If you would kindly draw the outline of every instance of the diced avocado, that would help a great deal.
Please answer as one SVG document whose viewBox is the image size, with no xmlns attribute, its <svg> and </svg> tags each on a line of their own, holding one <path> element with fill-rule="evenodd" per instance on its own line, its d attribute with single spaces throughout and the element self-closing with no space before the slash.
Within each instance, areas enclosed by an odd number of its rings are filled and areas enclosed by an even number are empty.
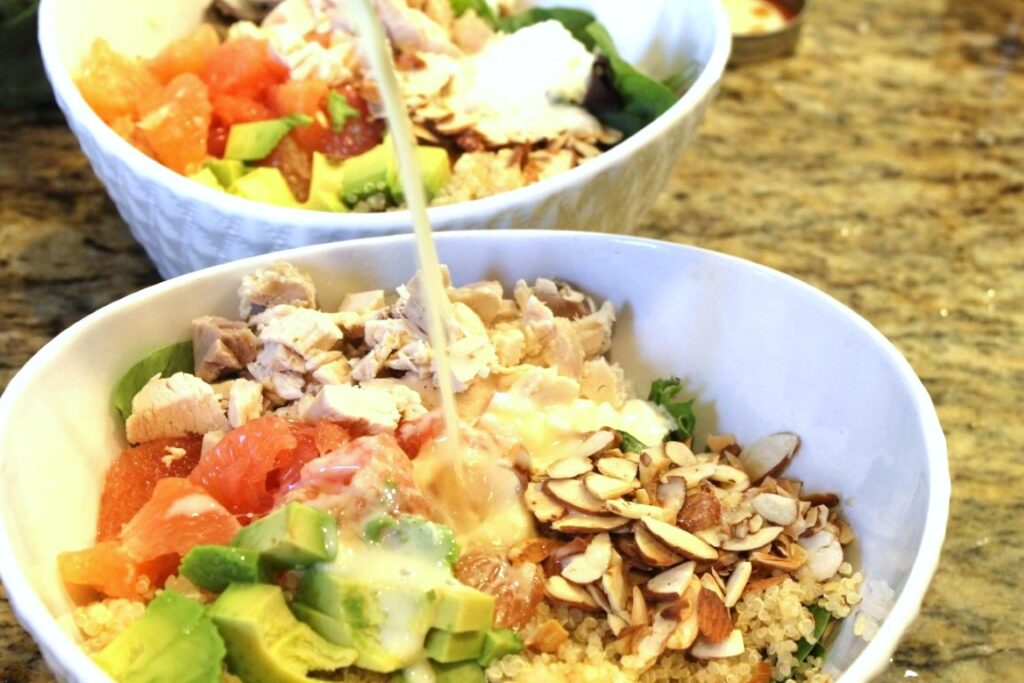
<svg viewBox="0 0 1024 683">
<path fill-rule="evenodd" d="M 397 518 L 386 515 L 382 515 L 369 521 L 364 527 L 363 534 L 368 541 L 390 550 L 398 550 L 428 561 L 442 562 L 452 568 L 458 560 L 460 551 L 453 531 L 449 527 L 431 522 L 422 518 L 408 515 Z"/>
<path fill-rule="evenodd" d="M 251 549 L 259 552 L 263 560 L 270 564 L 281 567 L 294 567 L 305 566 L 332 560 L 337 554 L 337 523 L 331 515 L 319 509 L 293 502 L 240 530 L 232 540 L 232 546 Z"/>
<path fill-rule="evenodd" d="M 218 181 L 221 187 L 228 188 L 232 186 L 235 182 L 250 170 L 242 161 L 231 159 L 214 159 L 206 163 L 206 168 L 211 171 Z"/>
<path fill-rule="evenodd" d="M 467 660 L 477 660 L 482 654 L 485 640 L 486 632 L 482 631 L 473 631 L 458 633 L 436 629 L 432 629 L 426 637 L 425 650 L 429 658 L 437 662 L 448 663 Z"/>
<path fill-rule="evenodd" d="M 233 160 L 246 161 L 260 160 L 268 156 L 280 142 L 293 128 L 308 124 L 312 121 L 308 116 L 296 114 L 277 119 L 235 124 L 231 126 L 226 143 L 224 158 Z"/>
<path fill-rule="evenodd" d="M 485 631 L 492 627 L 495 602 L 494 597 L 467 586 L 459 585 L 457 586 L 441 586 L 435 590 L 438 599 L 436 612 L 432 626 L 436 628 L 457 633 L 472 631 Z"/>
<path fill-rule="evenodd" d="M 309 199 L 305 207 L 314 210 L 333 212 L 344 212 L 348 209 L 341 200 L 341 193 L 343 182 L 343 164 L 332 163 L 323 153 L 314 152 L 313 157 Z"/>
<path fill-rule="evenodd" d="M 282 173 L 276 168 L 262 167 L 253 170 L 236 180 L 229 188 L 229 192 L 244 198 L 269 204 L 288 207 L 299 206 Z"/>
<path fill-rule="evenodd" d="M 194 683 L 214 683 L 219 680 L 225 653 L 225 645 L 213 623 L 204 613 L 203 605 L 172 591 L 163 591 L 148 605 L 144 614 L 120 634 L 105 648 L 93 657 L 96 663 L 114 679 L 120 683 L 173 683 L 183 681 Z"/>
<path fill-rule="evenodd" d="M 224 189 L 215 175 L 209 168 L 204 168 L 199 171 L 189 176 L 189 179 L 217 190 L 223 191 Z"/>
<path fill-rule="evenodd" d="M 316 609 L 297 601 L 289 603 L 289 607 L 296 618 L 309 626 L 320 635 L 331 642 L 340 645 L 350 646 L 355 640 L 352 629 L 347 621 L 330 617 Z"/>
<path fill-rule="evenodd" d="M 256 583 L 263 579 L 259 564 L 259 553 L 251 549 L 211 545 L 202 545 L 193 547 L 184 557 L 179 567 L 179 572 L 197 586 L 215 592 L 222 592 L 232 583 Z"/>
<path fill-rule="evenodd" d="M 343 164 L 342 198 L 350 205 L 354 204 L 370 195 L 388 190 L 388 169 L 394 154 L 390 141 L 386 141 L 360 155 L 346 159 Z"/>
<path fill-rule="evenodd" d="M 417 146 L 416 153 L 428 201 L 436 196 L 451 177 L 451 165 L 447 151 L 439 147 Z M 405 202 L 404 192 L 398 172 L 397 160 L 392 156 L 392 162 L 389 167 L 388 180 L 389 189 L 396 204 Z"/>
<path fill-rule="evenodd" d="M 523 641 L 520 635 L 513 630 L 503 629 L 492 629 L 486 633 L 481 653 L 476 662 L 484 667 L 506 656 L 519 653 L 523 648 Z"/>
<path fill-rule="evenodd" d="M 248 683 L 311 683 L 315 680 L 307 677 L 308 671 L 330 671 L 349 666 L 357 659 L 356 650 L 334 644 L 321 637 L 305 624 L 297 621 L 289 610 L 280 587 L 266 584 L 232 584 L 207 610 L 216 625 L 227 646 L 227 661 L 231 671 Z"/>
<path fill-rule="evenodd" d="M 339 213 L 348 212 L 348 207 L 340 200 L 340 195 L 322 192 L 311 192 L 308 200 L 303 206 L 308 209 L 317 211 Z"/>
<path fill-rule="evenodd" d="M 392 683 L 436 683 L 436 676 L 433 667 L 430 662 L 423 660 L 392 674 Z"/>
<path fill-rule="evenodd" d="M 421 656 L 423 643 L 434 615 L 435 593 L 414 586 L 392 585 L 343 576 L 331 571 L 330 567 L 317 566 L 308 571 L 303 578 L 293 609 L 323 636 L 356 648 L 359 654 L 357 665 L 365 669 L 386 673 L 408 666 Z M 301 611 L 299 604 L 309 606 L 331 620 L 338 622 L 336 626 L 325 625 L 318 615 Z"/>
<path fill-rule="evenodd" d="M 444 664 L 439 663 L 434 665 L 436 683 L 485 683 L 485 676 L 483 668 L 475 662 L 469 661 L 456 662 L 458 663 Z"/>
</svg>

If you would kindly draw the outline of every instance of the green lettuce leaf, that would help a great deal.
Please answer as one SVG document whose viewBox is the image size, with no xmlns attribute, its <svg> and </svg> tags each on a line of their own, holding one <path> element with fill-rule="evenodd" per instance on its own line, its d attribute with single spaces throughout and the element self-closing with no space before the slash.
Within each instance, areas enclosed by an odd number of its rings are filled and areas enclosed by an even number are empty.
<svg viewBox="0 0 1024 683">
<path fill-rule="evenodd" d="M 158 374 L 167 377 L 178 372 L 194 372 L 194 361 L 192 341 L 184 341 L 155 350 L 134 365 L 120 378 L 115 387 L 113 397 L 114 406 L 123 419 L 127 419 L 132 410 L 132 399 L 151 378 Z"/>
<path fill-rule="evenodd" d="M 616 430 L 620 436 L 621 440 L 619 448 L 624 453 L 640 453 L 648 446 L 626 431 L 620 430 Z"/>
<path fill-rule="evenodd" d="M 696 421 L 693 399 L 686 401 L 676 400 L 676 397 L 682 389 L 681 379 L 674 377 L 659 379 L 652 383 L 649 394 L 648 400 L 662 407 L 673 419 L 674 427 L 668 434 L 668 440 L 682 441 L 692 436 Z"/>
</svg>

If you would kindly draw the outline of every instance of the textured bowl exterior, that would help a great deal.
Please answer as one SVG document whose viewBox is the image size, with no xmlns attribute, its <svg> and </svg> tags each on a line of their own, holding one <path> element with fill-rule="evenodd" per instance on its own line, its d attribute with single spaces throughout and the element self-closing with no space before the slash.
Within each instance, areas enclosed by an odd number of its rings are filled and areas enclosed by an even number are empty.
<svg viewBox="0 0 1024 683">
<path fill-rule="evenodd" d="M 58 19 L 61 4 L 79 0 L 44 0 L 40 9 L 40 41 L 46 67 L 58 103 L 83 150 L 133 234 L 166 278 L 220 263 L 287 248 L 347 239 L 403 233 L 410 229 L 406 210 L 379 214 L 328 214 L 262 205 L 218 192 L 182 178 L 143 155 L 113 133 L 90 109 L 71 80 L 59 43 Z M 684 149 L 691 143 L 719 84 L 730 49 L 729 23 L 719 0 L 689 0 L 708 7 L 702 13 L 704 24 L 691 28 L 710 49 L 704 67 L 695 84 L 672 109 L 635 136 L 597 158 L 559 176 L 514 191 L 476 201 L 430 209 L 435 231 L 537 227 L 578 228 L 604 232 L 628 230 L 654 202 Z"/>
<path fill-rule="evenodd" d="M 806 481 L 809 490 L 838 491 L 846 500 L 843 510 L 858 536 L 859 568 L 893 592 L 876 605 L 884 616 L 878 634 L 867 644 L 853 633 L 852 618 L 842 623 L 825 664 L 840 673 L 839 683 L 860 683 L 880 674 L 917 611 L 938 562 L 948 516 L 950 486 L 945 440 L 929 396 L 905 359 L 875 328 L 841 304 L 796 279 L 739 259 L 685 246 L 618 236 L 564 231 L 490 231 L 439 234 L 438 250 L 456 282 L 499 277 L 508 287 L 518 278 L 558 275 L 615 304 L 620 313 L 612 355 L 638 385 L 664 374 L 681 375 L 697 398 L 698 437 L 725 428 L 743 442 L 783 428 L 800 433 L 803 446 L 787 473 Z M 189 320 L 201 314 L 233 315 L 240 276 L 278 259 L 290 260 L 311 273 L 326 306 L 354 288 L 390 287 L 406 280 L 416 265 L 411 238 L 402 236 L 315 246 L 219 266 L 156 285 L 101 309 L 60 334 L 25 365 L 0 398 L 0 479 L 6 483 L 0 502 L 0 573 L 17 618 L 34 637 L 59 679 L 78 682 L 107 680 L 64 630 L 70 605 L 53 568 L 56 553 L 91 544 L 103 472 L 121 442 L 119 423 L 103 399 L 121 372 L 147 350 L 187 335 Z M 46 457 L 37 456 L 39 433 L 48 436 Z"/>
</svg>

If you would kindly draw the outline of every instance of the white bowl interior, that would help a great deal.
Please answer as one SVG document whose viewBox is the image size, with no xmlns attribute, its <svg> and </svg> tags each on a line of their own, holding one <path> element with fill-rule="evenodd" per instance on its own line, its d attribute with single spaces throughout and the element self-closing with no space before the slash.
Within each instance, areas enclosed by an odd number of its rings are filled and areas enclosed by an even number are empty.
<svg viewBox="0 0 1024 683">
<path fill-rule="evenodd" d="M 617 304 L 620 314 L 613 355 L 642 389 L 653 377 L 678 374 L 699 399 L 698 440 L 709 431 L 729 431 L 745 442 L 774 431 L 789 430 L 799 433 L 804 444 L 789 473 L 805 480 L 810 490 L 840 492 L 848 519 L 858 534 L 859 569 L 878 587 L 889 586 L 892 596 L 876 590 L 873 608 L 887 617 L 878 636 L 869 645 L 852 634 L 852 620 L 846 620 L 828 656 L 829 667 L 848 671 L 843 681 L 859 681 L 881 670 L 916 611 L 937 561 L 948 511 L 949 484 L 943 436 L 928 396 L 901 355 L 870 325 L 822 293 L 777 272 L 730 257 L 676 245 L 590 234 L 519 231 L 502 233 L 468 233 L 439 235 L 439 251 L 457 283 L 495 277 L 510 285 L 518 278 L 557 275 Z M 313 273 L 324 306 L 332 306 L 344 291 L 373 285 L 391 287 L 407 280 L 416 265 L 410 239 L 401 237 L 335 244 L 256 258 L 178 278 L 122 300 L 88 317 L 51 342 L 18 374 L 0 400 L 0 479 L 7 485 L 0 506 L 6 540 L 0 533 L 0 570 L 18 614 L 43 647 L 51 664 L 60 664 L 79 681 L 95 670 L 51 619 L 67 614 L 70 603 L 55 574 L 55 555 L 92 543 L 103 470 L 123 445 L 108 397 L 119 374 L 149 349 L 187 337 L 190 319 L 203 314 L 236 315 L 235 291 L 241 275 L 282 256 Z"/>
</svg>

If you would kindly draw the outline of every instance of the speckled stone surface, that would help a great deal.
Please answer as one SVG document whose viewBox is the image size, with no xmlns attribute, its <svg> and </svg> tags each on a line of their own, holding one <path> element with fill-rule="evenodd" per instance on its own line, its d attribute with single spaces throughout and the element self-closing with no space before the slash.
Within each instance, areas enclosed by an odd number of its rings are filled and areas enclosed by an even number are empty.
<svg viewBox="0 0 1024 683">
<path fill-rule="evenodd" d="M 697 144 L 682 158 L 671 184 L 642 223 L 640 234 L 707 247 L 762 262 L 808 281 L 856 309 L 898 345 L 921 376 L 936 403 L 948 439 L 954 487 L 949 531 L 941 565 L 920 617 L 897 652 L 884 681 L 1012 681 L 1024 678 L 1024 411 L 1024 28 L 1024 4 L 1019 0 L 870 0 L 862 2 L 818 0 L 810 14 L 798 56 L 729 72 Z M 0 351 L 0 387 L 39 346 L 79 317 L 158 278 L 130 237 L 56 112 L 0 115 Z M 0 590 L 0 682 L 51 681 L 31 640 L 18 628 Z"/>
</svg>

